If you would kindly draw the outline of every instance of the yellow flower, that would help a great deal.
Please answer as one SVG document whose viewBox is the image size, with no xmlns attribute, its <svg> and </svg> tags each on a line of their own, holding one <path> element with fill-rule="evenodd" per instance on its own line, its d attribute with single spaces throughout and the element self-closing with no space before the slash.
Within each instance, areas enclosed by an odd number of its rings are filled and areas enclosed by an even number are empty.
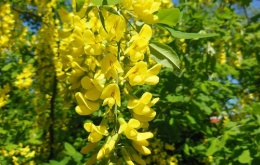
<svg viewBox="0 0 260 165">
<path fill-rule="evenodd" d="M 109 108 L 112 109 L 112 108 L 116 103 L 119 106 L 121 106 L 121 103 L 120 90 L 117 84 L 113 83 L 115 84 L 110 84 L 106 86 L 104 90 L 103 90 L 101 95 L 100 98 L 103 99 L 104 99 L 103 104 L 103 106 L 108 104 Z"/>
<path fill-rule="evenodd" d="M 92 123 L 85 123 L 84 126 L 85 130 L 91 133 L 90 134 L 88 137 L 88 141 L 92 142 L 90 143 L 95 143 L 101 140 L 103 136 L 107 136 L 108 134 L 107 128 L 107 124 L 106 120 L 102 120 L 102 121 L 99 126 L 97 126 Z"/>
<path fill-rule="evenodd" d="M 96 74 L 94 78 L 95 79 L 91 79 L 87 76 L 83 77 L 81 80 L 81 84 L 83 88 L 87 90 L 87 91 L 84 96 L 88 99 L 92 101 L 94 101 L 98 99 L 99 99 L 100 96 L 103 89 L 103 84 L 100 83 L 102 83 L 104 79 L 104 75 L 102 74 Z"/>
<path fill-rule="evenodd" d="M 87 55 L 101 55 L 103 53 L 104 45 L 102 44 L 103 38 L 102 39 L 101 35 L 97 34 L 95 35 L 91 30 L 87 29 L 88 30 L 85 30 L 83 34 L 83 38 L 85 46 L 84 45 L 84 50 Z"/>
<path fill-rule="evenodd" d="M 118 132 L 120 135 L 123 131 L 127 138 L 133 140 L 138 142 L 136 143 L 143 144 L 144 142 L 145 146 L 147 144 L 146 139 L 154 137 L 152 136 L 154 135 L 150 132 L 139 133 L 136 129 L 140 128 L 141 124 L 138 120 L 131 118 L 127 124 L 126 122 L 123 118 L 119 118 L 118 120 L 120 124 L 120 127 Z"/>
<path fill-rule="evenodd" d="M 138 16 L 141 19 L 146 23 L 148 24 L 152 24 L 156 22 L 158 20 L 158 16 L 152 14 L 157 11 L 158 11 L 161 4 L 160 0 L 137 0 L 135 4 L 133 4 L 134 11 Z"/>
<path fill-rule="evenodd" d="M 154 85 L 158 83 L 159 82 L 159 78 L 157 75 L 159 72 L 161 68 L 161 64 L 157 64 L 148 70 L 147 69 L 147 63 L 142 61 L 141 61 L 137 63 L 127 72 L 127 73 L 125 77 L 128 77 L 130 85 L 134 86 L 137 85 L 142 85 L 146 83 L 146 84 L 150 85 Z"/>
<path fill-rule="evenodd" d="M 98 142 L 92 143 L 90 142 L 89 144 L 82 148 L 80 152 L 83 154 L 87 154 L 93 150 L 95 149 L 98 144 Z"/>
<path fill-rule="evenodd" d="M 138 120 L 134 119 L 130 119 L 128 123 L 126 123 L 126 122 L 123 118 L 119 118 L 118 120 L 120 124 L 120 127 L 118 132 L 119 134 L 123 132 L 124 132 L 126 136 L 128 139 L 132 139 L 136 138 L 136 137 L 138 133 L 136 129 L 137 128 L 141 127 L 140 126 L 140 122 Z"/>
<path fill-rule="evenodd" d="M 71 90 L 75 89 L 80 87 L 81 83 L 80 82 L 80 77 L 83 76 L 86 71 L 87 70 L 83 68 L 76 62 L 74 61 L 70 63 L 72 70 L 70 76 L 69 81 L 72 85 L 70 87 Z"/>
<path fill-rule="evenodd" d="M 150 107 L 154 105 L 159 99 L 160 98 L 153 99 L 151 102 L 152 96 L 152 94 L 148 92 L 145 92 L 139 100 L 137 99 L 133 99 L 128 102 L 128 107 L 129 109 L 133 109 L 134 112 L 139 115 L 143 115 L 151 111 L 151 108 Z"/>
<path fill-rule="evenodd" d="M 91 31 L 96 31 L 102 27 L 102 25 L 100 20 L 97 16 L 96 18 L 96 15 L 92 15 L 89 21 L 86 22 L 86 28 L 93 30 Z M 90 15 L 95 13 L 92 11 L 91 10 Z"/>
<path fill-rule="evenodd" d="M 79 48 L 84 46 L 82 34 L 82 29 L 77 26 L 76 25 L 73 31 L 73 32 L 70 37 L 71 37 L 72 41 L 72 45 L 75 47 Z"/>
<path fill-rule="evenodd" d="M 152 36 L 152 30 L 150 26 L 145 24 L 140 31 L 139 34 L 133 36 L 130 41 L 131 43 L 130 47 L 126 49 L 125 54 L 127 54 L 129 55 L 132 62 L 136 62 L 144 59 L 144 54 L 146 51 L 148 47 L 149 41 Z"/>
<path fill-rule="evenodd" d="M 9 97 L 9 96 L 10 95 L 6 94 L 10 92 L 10 88 L 9 84 L 5 84 L 7 85 L 4 85 L 3 89 L 0 88 L 0 108 L 4 106 L 6 104 Z"/>
<path fill-rule="evenodd" d="M 29 64 L 28 66 L 23 69 L 23 72 L 18 75 L 17 74 L 16 81 L 14 83 L 15 86 L 21 89 L 22 88 L 26 88 L 30 87 L 33 82 L 32 78 L 31 78 L 33 75 L 34 70 L 32 66 L 32 65 Z"/>
<path fill-rule="evenodd" d="M 151 154 L 151 151 L 145 146 L 137 144 L 135 141 L 132 141 L 132 145 L 137 151 L 143 155 L 147 155 Z"/>
<path fill-rule="evenodd" d="M 97 155 L 97 160 L 99 160 L 103 158 L 105 156 L 109 155 L 114 148 L 117 140 L 118 140 L 118 136 L 119 138 L 118 134 L 114 134 L 116 135 L 110 136 L 108 137 L 104 145 L 102 146 Z"/>
<path fill-rule="evenodd" d="M 104 24 L 106 24 L 106 28 L 109 34 L 108 36 L 112 39 L 112 38 L 116 38 L 114 39 L 118 42 L 121 39 L 124 34 L 126 28 L 126 24 L 125 20 L 121 14 L 120 16 L 118 15 L 112 14 L 105 19 L 106 23 Z"/>
<path fill-rule="evenodd" d="M 25 157 L 34 157 L 35 155 L 35 151 L 33 151 L 25 155 Z"/>
<path fill-rule="evenodd" d="M 102 73 L 106 74 L 106 78 L 109 79 L 111 76 L 114 79 L 118 78 L 117 77 L 117 73 L 119 73 L 123 72 L 123 71 L 119 62 L 116 57 L 112 54 L 107 54 L 103 59 L 101 66 L 101 69 Z"/>
<path fill-rule="evenodd" d="M 77 92 L 75 95 L 78 105 L 75 110 L 76 110 L 76 112 L 80 115 L 87 115 L 91 114 L 95 111 L 99 109 L 99 103 L 95 102 L 92 102 L 86 99 L 82 94 L 83 93 Z"/>
</svg>

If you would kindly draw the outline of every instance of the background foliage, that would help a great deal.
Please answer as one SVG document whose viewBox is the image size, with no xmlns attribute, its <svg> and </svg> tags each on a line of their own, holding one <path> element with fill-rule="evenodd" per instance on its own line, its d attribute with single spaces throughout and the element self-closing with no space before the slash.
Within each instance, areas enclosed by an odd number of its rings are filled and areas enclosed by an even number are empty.
<svg viewBox="0 0 260 165">
<path fill-rule="evenodd" d="M 160 83 L 154 88 L 146 86 L 137 89 L 136 94 L 148 91 L 161 98 L 155 108 L 157 115 L 156 119 L 149 125 L 156 135 L 151 141 L 152 154 L 146 157 L 146 164 L 260 164 L 260 104 L 259 100 L 260 70 L 259 66 L 260 60 L 259 50 L 260 31 L 259 12 L 256 8 L 252 7 L 256 2 L 242 0 L 232 1 L 179 1 L 175 6 L 180 8 L 181 20 L 177 24 L 175 28 L 163 33 L 159 31 L 153 37 L 173 48 L 180 58 L 180 69 L 163 69 L 160 74 Z M 54 36 L 59 34 L 55 29 L 60 26 L 58 12 L 60 6 L 70 10 L 69 2 L 61 0 L 53 1 L 41 1 L 34 0 L 20 1 L 0 1 L 0 69 L 0 156 L 0 164 L 83 164 L 91 155 L 84 156 L 79 153 L 80 149 L 87 143 L 87 134 L 81 127 L 86 120 L 99 121 L 98 115 L 83 117 L 75 114 L 75 100 L 68 90 L 68 85 L 57 80 L 56 75 L 61 71 L 55 69 L 55 58 L 59 55 L 55 50 L 58 46 L 58 42 Z M 176 30 L 191 33 L 217 33 L 217 37 L 194 39 L 190 39 L 191 34 L 182 33 L 181 38 Z"/>
</svg>

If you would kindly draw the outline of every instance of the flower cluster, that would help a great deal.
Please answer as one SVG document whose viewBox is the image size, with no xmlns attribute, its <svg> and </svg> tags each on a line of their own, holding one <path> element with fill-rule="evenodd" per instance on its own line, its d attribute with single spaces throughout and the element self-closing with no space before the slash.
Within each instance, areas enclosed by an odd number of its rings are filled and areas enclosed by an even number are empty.
<svg viewBox="0 0 260 165">
<path fill-rule="evenodd" d="M 36 162 L 33 160 L 35 157 L 36 152 L 33 149 L 33 151 L 29 148 L 32 147 L 28 145 L 24 147 L 22 143 L 21 143 L 14 149 L 8 149 L 10 150 L 2 149 L 0 150 L 0 154 L 4 157 L 12 160 L 12 163 L 15 165 L 25 164 L 26 165 L 36 165 Z M 34 145 L 33 147 L 35 147 Z"/>
<path fill-rule="evenodd" d="M 178 160 L 175 154 L 174 153 L 175 148 L 173 144 L 166 143 L 159 139 L 155 138 L 154 139 L 151 143 L 151 148 L 152 154 L 148 156 L 144 159 L 147 164 L 151 164 L 166 165 L 176 165 L 178 164 Z"/>
<path fill-rule="evenodd" d="M 7 3 L 3 5 L 0 5 L 0 18 L 1 22 L 0 35 L 0 52 L 1 52 L 6 48 L 8 47 L 12 33 L 13 28 L 14 30 L 15 17 L 13 13 L 11 13 L 11 5 L 8 3 Z"/>
<path fill-rule="evenodd" d="M 20 89 L 23 88 L 27 88 L 31 86 L 32 82 L 33 82 L 32 77 L 34 73 L 33 74 L 33 69 L 32 65 L 29 65 L 23 69 L 22 73 L 18 74 L 16 78 L 16 81 L 14 83 L 15 86 Z"/>
<path fill-rule="evenodd" d="M 62 29 L 58 32 L 61 39 L 59 52 L 60 54 L 60 65 L 62 68 L 58 75 L 59 80 L 64 80 L 70 83 L 69 89 L 75 92 L 75 98 L 77 102 L 76 111 L 79 115 L 85 115 L 98 114 L 103 118 L 99 125 L 90 122 L 84 123 L 84 128 L 89 134 L 88 138 L 89 144 L 83 148 L 81 152 L 85 154 L 93 151 L 92 157 L 88 160 L 87 164 L 91 164 L 105 157 L 109 157 L 115 155 L 110 153 L 117 153 L 122 156 L 129 165 L 134 163 L 145 164 L 140 155 L 147 155 L 151 153 L 148 147 L 149 144 L 148 139 L 152 138 L 154 134 L 145 131 L 149 124 L 147 123 L 155 118 L 156 112 L 152 108 L 160 98 L 153 98 L 152 93 L 146 92 L 142 96 L 137 96 L 131 92 L 136 86 L 147 85 L 156 85 L 159 81 L 158 74 L 161 68 L 161 64 L 157 64 L 151 65 L 150 60 L 149 43 L 153 35 L 153 31 L 151 25 L 157 22 L 158 18 L 154 13 L 158 11 L 161 5 L 169 5 L 169 1 L 153 0 L 122 0 L 120 3 L 106 6 L 100 6 L 86 0 L 80 10 L 76 1 L 72 1 L 73 11 L 69 12 L 62 8 L 59 11 L 59 15 L 62 21 Z M 99 143 L 105 136 L 105 143 Z M 115 146 L 122 142 L 120 149 Z M 130 114 L 130 118 L 123 117 Z"/>
<path fill-rule="evenodd" d="M 7 101 L 9 97 L 8 93 L 10 92 L 10 87 L 7 83 L 7 85 L 3 85 L 5 86 L 1 89 L 0 87 L 0 108 L 6 105 Z"/>
</svg>

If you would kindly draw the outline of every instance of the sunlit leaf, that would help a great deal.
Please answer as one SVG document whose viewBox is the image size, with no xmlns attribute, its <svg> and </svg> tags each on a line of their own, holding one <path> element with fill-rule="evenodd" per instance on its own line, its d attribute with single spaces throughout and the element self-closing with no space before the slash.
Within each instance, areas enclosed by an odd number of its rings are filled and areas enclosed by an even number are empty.
<svg viewBox="0 0 260 165">
<path fill-rule="evenodd" d="M 7 71 L 12 68 L 13 64 L 14 63 L 9 63 L 5 65 L 0 69 L 3 71 Z"/>
<path fill-rule="evenodd" d="M 169 26 L 174 26 L 179 22 L 180 18 L 180 10 L 177 8 L 171 8 L 169 9 L 160 9 L 157 14 L 157 15 L 159 18 L 159 19 L 158 23 L 163 24 L 165 24 Z"/>
<path fill-rule="evenodd" d="M 184 152 L 186 155 L 190 155 L 189 147 L 187 143 L 185 143 L 184 146 Z"/>
<path fill-rule="evenodd" d="M 106 32 L 107 32 L 105 24 L 105 20 L 101 11 L 99 9 L 98 13 L 102 26 Z"/>
<path fill-rule="evenodd" d="M 249 150 L 244 150 L 238 158 L 238 160 L 239 162 L 244 164 L 249 163 L 250 163 L 252 158 L 251 159 L 250 152 Z"/>
<path fill-rule="evenodd" d="M 64 145 L 68 155 L 69 155 L 73 156 L 76 152 L 75 148 L 70 144 L 66 142 L 65 141 Z"/>
<path fill-rule="evenodd" d="M 219 142 L 220 141 L 216 138 L 214 138 L 211 142 L 210 146 L 206 152 L 206 155 L 209 156 L 213 155 L 217 150 L 217 146 Z"/>
<path fill-rule="evenodd" d="M 169 68 L 173 69 L 175 67 L 179 68 L 179 58 L 176 53 L 172 48 L 165 44 L 158 42 L 153 42 L 149 44 L 150 52 L 151 52 L 151 56 L 156 62 L 161 64 L 166 67 Z"/>
<path fill-rule="evenodd" d="M 115 5 L 121 2 L 123 0 L 91 0 L 89 1 L 96 5 Z"/>
<path fill-rule="evenodd" d="M 106 6 L 102 6 L 102 8 L 111 13 L 117 15 L 119 15 L 117 11 L 112 7 Z"/>
<path fill-rule="evenodd" d="M 79 12 L 83 6 L 85 2 L 85 0 L 76 0 L 76 11 Z"/>
<path fill-rule="evenodd" d="M 29 139 L 27 142 L 31 144 L 38 145 L 42 144 L 42 141 L 41 141 L 37 139 Z"/>
<path fill-rule="evenodd" d="M 182 39 L 194 39 L 205 38 L 218 36 L 218 34 L 210 33 L 206 34 L 198 33 L 188 33 L 174 30 L 174 29 L 169 27 L 165 27 L 165 29 L 167 29 L 173 37 L 179 38 Z"/>
</svg>

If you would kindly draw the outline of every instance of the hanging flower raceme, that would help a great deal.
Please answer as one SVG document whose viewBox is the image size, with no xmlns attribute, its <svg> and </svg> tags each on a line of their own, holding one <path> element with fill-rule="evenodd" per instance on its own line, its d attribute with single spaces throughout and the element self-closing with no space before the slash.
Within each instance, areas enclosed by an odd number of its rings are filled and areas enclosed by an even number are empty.
<svg viewBox="0 0 260 165">
<path fill-rule="evenodd" d="M 161 68 L 161 64 L 151 65 L 147 63 L 151 61 L 150 57 L 149 44 L 153 34 L 153 30 L 150 25 L 158 21 L 158 17 L 154 13 L 158 11 L 161 4 L 161 0 L 150 0 L 146 1 L 142 0 L 123 0 L 115 5 L 100 6 L 96 6 L 94 1 L 86 1 L 81 9 L 75 9 L 77 1 L 71 1 L 74 8 L 72 14 L 63 9 L 59 11 L 64 28 L 59 31 L 61 37 L 60 48 L 60 61 L 64 74 L 61 75 L 71 84 L 70 89 L 74 91 L 77 104 L 75 110 L 80 115 L 90 115 L 102 117 L 100 124 L 89 122 L 84 124 L 84 128 L 89 134 L 88 139 L 89 143 L 80 151 L 84 154 L 92 154 L 86 164 L 93 164 L 106 157 L 111 162 L 109 158 L 119 154 L 115 153 L 120 151 L 128 165 L 136 163 L 143 165 L 145 163 L 140 156 L 150 154 L 148 139 L 154 137 L 152 133 L 144 130 L 148 129 L 148 122 L 154 119 L 156 114 L 155 110 L 151 108 L 160 98 L 152 98 L 152 93 L 146 92 L 139 99 L 133 94 L 122 92 L 126 86 L 156 85 L 159 81 L 158 74 Z M 113 163 L 121 163 L 122 159 L 112 159 L 118 161 Z M 130 142 L 125 144 L 126 138 Z M 139 21 L 138 27 L 135 21 Z"/>
</svg>

